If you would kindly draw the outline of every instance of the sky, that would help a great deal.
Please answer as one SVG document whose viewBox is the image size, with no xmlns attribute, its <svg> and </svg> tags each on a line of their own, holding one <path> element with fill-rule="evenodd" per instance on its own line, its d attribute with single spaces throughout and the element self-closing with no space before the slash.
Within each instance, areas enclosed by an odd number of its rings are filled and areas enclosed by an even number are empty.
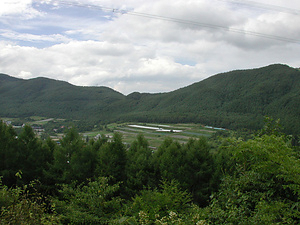
<svg viewBox="0 0 300 225">
<path fill-rule="evenodd" d="M 292 67 L 300 67 L 300 0 L 259 0 L 254 1 L 240 0 L 126 0 L 0 0 L 0 72 L 19 78 L 26 79 L 42 77 L 66 81 L 77 86 L 105 86 L 127 95 L 133 92 L 154 93 L 169 92 L 189 85 L 219 73 L 235 70 L 256 68 L 278 63 L 286 64 Z"/>
</svg>

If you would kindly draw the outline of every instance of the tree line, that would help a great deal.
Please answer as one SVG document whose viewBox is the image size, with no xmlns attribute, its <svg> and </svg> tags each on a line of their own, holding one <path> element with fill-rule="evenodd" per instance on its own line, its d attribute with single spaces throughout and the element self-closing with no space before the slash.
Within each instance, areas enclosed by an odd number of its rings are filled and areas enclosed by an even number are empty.
<svg viewBox="0 0 300 225">
<path fill-rule="evenodd" d="M 0 161 L 1 187 L 0 192 L 1 224 L 172 224 L 297 224 L 300 220 L 299 206 L 300 188 L 300 177 L 299 148 L 292 146 L 290 138 L 280 132 L 276 122 L 270 120 L 260 132 L 246 140 L 239 137 L 214 137 L 213 141 L 203 138 L 190 140 L 184 145 L 167 137 L 157 150 L 151 149 L 145 137 L 141 133 L 128 148 L 122 143 L 122 136 L 117 132 L 111 141 L 104 137 L 94 140 L 85 141 L 75 128 L 67 129 L 59 145 L 50 139 L 43 141 L 36 137 L 31 127 L 26 125 L 18 136 L 11 126 L 0 122 Z"/>
</svg>

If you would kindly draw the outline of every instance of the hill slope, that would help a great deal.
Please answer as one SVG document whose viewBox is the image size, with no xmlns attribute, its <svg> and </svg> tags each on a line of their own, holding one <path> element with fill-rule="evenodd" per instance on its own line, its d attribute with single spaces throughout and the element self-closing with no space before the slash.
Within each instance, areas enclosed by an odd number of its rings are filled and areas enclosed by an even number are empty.
<svg viewBox="0 0 300 225">
<path fill-rule="evenodd" d="M 228 128 L 240 128 L 241 126 L 253 129 L 257 129 L 262 127 L 264 114 L 276 118 L 280 118 L 283 125 L 290 131 L 294 133 L 300 131 L 299 127 L 300 119 L 300 71 L 296 69 L 283 65 L 271 65 L 263 68 L 248 70 L 242 70 L 219 74 L 202 81 L 166 94 L 146 95 L 140 94 L 140 98 L 133 111 L 135 119 L 140 117 L 141 121 L 148 119 L 151 121 L 159 120 L 172 122 L 176 121 L 178 122 L 195 121 L 216 126 L 220 126 Z M 136 93 L 132 96 L 127 96 L 137 99 L 139 95 Z"/>
<path fill-rule="evenodd" d="M 239 128 L 244 127 L 254 129 L 261 128 L 263 121 L 263 116 L 267 115 L 281 119 L 282 123 L 289 133 L 300 133 L 299 123 L 300 119 L 300 70 L 277 64 L 257 69 L 233 71 L 216 75 L 202 81 L 169 93 L 155 94 L 147 94 L 135 93 L 125 96 L 106 87 L 77 87 L 65 82 L 52 80 L 44 78 L 38 78 L 27 80 L 16 79 L 5 75 L 0 75 L 0 102 L 2 106 L 0 110 L 0 116 L 19 116 L 40 115 L 54 117 L 94 120 L 160 122 L 196 122 L 229 128 Z"/>
<path fill-rule="evenodd" d="M 72 85 L 66 82 L 58 81 L 45 78 L 37 78 L 28 80 L 24 80 L 12 78 L 2 74 L 0 76 L 0 104 L 3 106 L 0 110 L 0 115 L 12 117 L 21 117 L 34 115 L 78 119 L 89 119 L 100 116 L 108 118 L 107 112 L 113 107 L 115 102 L 121 101 L 126 98 L 121 94 L 107 87 L 80 87 Z"/>
</svg>

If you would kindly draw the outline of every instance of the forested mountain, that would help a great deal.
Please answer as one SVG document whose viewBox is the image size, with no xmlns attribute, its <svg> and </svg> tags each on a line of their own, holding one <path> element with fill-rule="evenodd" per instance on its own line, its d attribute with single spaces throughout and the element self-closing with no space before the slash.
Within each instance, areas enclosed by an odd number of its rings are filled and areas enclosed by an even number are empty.
<svg viewBox="0 0 300 225">
<path fill-rule="evenodd" d="M 228 128 L 245 128 L 256 129 L 262 127 L 264 115 L 271 116 L 276 119 L 280 118 L 285 130 L 289 133 L 300 134 L 299 124 L 300 118 L 300 71 L 285 65 L 276 64 L 261 68 L 248 70 L 241 70 L 218 74 L 209 78 L 186 87 L 167 93 L 151 94 L 135 92 L 127 96 L 105 87 L 78 87 L 65 82 L 41 78 L 26 80 L 17 79 L 4 75 L 0 75 L 0 101 L 1 107 L 0 116 L 17 117 L 35 115 L 101 121 L 121 121 L 158 122 L 198 122 L 210 125 Z"/>
<path fill-rule="evenodd" d="M 142 120 L 149 119 L 166 121 L 167 122 L 183 122 L 187 121 L 191 122 L 195 121 L 216 126 L 220 126 L 228 128 L 239 128 L 244 127 L 256 129 L 262 126 L 263 122 L 263 117 L 266 115 L 281 119 L 282 124 L 291 132 L 299 133 L 300 109 L 300 70 L 283 65 L 271 65 L 263 68 L 248 70 L 242 70 L 219 74 L 202 81 L 169 93 L 151 95 L 139 94 L 135 93 L 127 97 L 132 98 L 136 105 L 133 111 L 138 119 L 139 114 Z"/>
<path fill-rule="evenodd" d="M 104 117 L 112 115 L 113 110 L 109 109 L 113 107 L 115 102 L 119 102 L 125 99 L 125 96 L 107 87 L 81 87 L 72 85 L 66 82 L 48 79 L 46 78 L 36 78 L 28 80 L 16 79 L 0 73 L 0 103 L 2 106 L 0 110 L 0 114 L 9 117 L 23 117 L 35 115 L 54 117 L 77 119 L 90 119 L 87 117 L 92 115 Z"/>
</svg>

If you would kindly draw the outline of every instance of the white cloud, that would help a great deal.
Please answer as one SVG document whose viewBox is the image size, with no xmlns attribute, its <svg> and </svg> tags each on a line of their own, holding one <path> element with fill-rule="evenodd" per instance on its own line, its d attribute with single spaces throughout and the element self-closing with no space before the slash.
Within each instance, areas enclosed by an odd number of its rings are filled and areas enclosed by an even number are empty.
<svg viewBox="0 0 300 225">
<path fill-rule="evenodd" d="M 70 39 L 60 34 L 46 35 L 38 35 L 27 33 L 21 33 L 15 32 L 8 30 L 1 30 L 0 28 L 0 36 L 2 36 L 4 38 L 12 40 L 17 40 L 33 42 L 54 42 L 58 43 L 62 42 L 66 42 L 70 41 Z"/>
<path fill-rule="evenodd" d="M 29 19 L 40 15 L 42 14 L 38 11 L 32 8 L 32 0 L 1 0 L 0 5 L 0 16 L 18 16 L 23 18 L 21 19 Z"/>
<path fill-rule="evenodd" d="M 0 30 L 0 34 L 6 41 L 0 41 L 0 72 L 23 78 L 30 78 L 40 76 L 63 80 L 79 85 L 95 85 L 108 86 L 126 94 L 134 91 L 147 92 L 162 92 L 174 90 L 200 80 L 217 73 L 237 69 L 244 69 L 263 66 L 274 63 L 284 63 L 298 68 L 300 45 L 292 43 L 264 38 L 263 34 L 278 36 L 300 40 L 300 17 L 290 13 L 273 10 L 238 5 L 226 0 L 176 0 L 171 2 L 166 0 L 143 1 L 131 0 L 127 1 L 113 0 L 76 0 L 84 4 L 95 4 L 112 8 L 127 10 L 132 13 L 123 13 L 103 12 L 97 8 L 76 7 L 59 5 L 59 1 L 44 1 L 51 5 L 49 10 L 46 5 L 38 9 L 43 11 L 39 12 L 30 0 L 6 1 L 5 9 L 0 7 L 0 21 L 8 15 L 17 15 L 14 24 L 20 25 L 10 29 L 9 25 Z M 149 18 L 146 14 L 179 19 L 182 23 L 162 18 Z M 30 10 L 26 18 L 32 18 L 24 23 L 20 19 L 24 10 Z M 290 7 L 286 1 L 276 0 L 276 4 L 283 7 Z M 273 1 L 263 0 L 267 4 L 275 4 Z M 250 31 L 256 32 L 257 36 L 251 35 Z M 57 2 L 55 7 L 51 7 L 52 2 Z M 294 8 L 300 7 L 299 3 L 295 3 Z M 41 47 L 36 43 L 47 43 Z M 195 20 L 196 24 L 186 22 Z M 135 12 L 143 13 L 138 17 Z M 15 9 L 9 6 L 18 5 Z M 88 11 L 92 15 L 84 15 Z M 76 9 L 76 13 L 69 12 Z M 26 47 L 23 42 L 30 46 Z"/>
</svg>

